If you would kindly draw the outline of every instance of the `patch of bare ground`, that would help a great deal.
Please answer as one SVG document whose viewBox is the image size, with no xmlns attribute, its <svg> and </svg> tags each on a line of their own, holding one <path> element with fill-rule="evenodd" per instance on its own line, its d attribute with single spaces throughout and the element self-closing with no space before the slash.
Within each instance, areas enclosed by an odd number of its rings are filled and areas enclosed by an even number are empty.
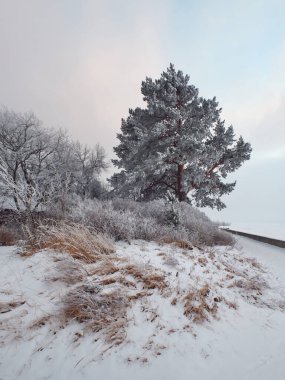
<svg viewBox="0 0 285 380">
<path fill-rule="evenodd" d="M 131 276 L 143 285 L 143 289 L 156 289 L 162 292 L 168 287 L 165 274 L 160 272 L 149 266 L 148 268 L 134 264 L 129 264 L 122 268 L 123 272 Z"/>
</svg>

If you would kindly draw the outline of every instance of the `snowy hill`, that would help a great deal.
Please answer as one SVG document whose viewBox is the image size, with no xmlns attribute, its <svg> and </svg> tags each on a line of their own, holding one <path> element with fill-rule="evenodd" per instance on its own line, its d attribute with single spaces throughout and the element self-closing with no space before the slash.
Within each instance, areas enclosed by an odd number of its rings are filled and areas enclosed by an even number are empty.
<svg viewBox="0 0 285 380">
<path fill-rule="evenodd" d="M 116 243 L 114 252 L 98 261 L 90 264 L 74 259 L 67 254 L 46 250 L 25 258 L 15 253 L 16 247 L 0 247 L 1 278 L 0 283 L 0 335 L 0 378 L 5 380 L 24 379 L 101 379 L 190 379 L 285 379 L 285 339 L 283 334 L 285 326 L 285 278 L 284 274 L 285 260 L 284 250 L 239 237 L 235 248 L 217 247 L 201 249 L 189 246 L 178 247 L 173 244 L 161 244 L 138 240 L 131 243 Z"/>
</svg>

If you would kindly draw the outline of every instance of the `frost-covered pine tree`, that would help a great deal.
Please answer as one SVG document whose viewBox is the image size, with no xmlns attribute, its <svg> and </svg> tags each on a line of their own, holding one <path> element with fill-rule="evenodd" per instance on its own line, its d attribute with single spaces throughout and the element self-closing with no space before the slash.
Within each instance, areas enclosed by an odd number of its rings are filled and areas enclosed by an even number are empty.
<svg viewBox="0 0 285 380">
<path fill-rule="evenodd" d="M 221 111 L 215 98 L 207 99 L 198 96 L 198 89 L 189 83 L 189 76 L 175 70 L 174 65 L 170 64 L 169 68 L 156 81 L 149 78 L 142 82 L 141 90 L 147 108 L 130 109 L 128 119 L 122 120 L 121 133 L 117 136 L 121 143 L 113 149 L 119 158 L 112 161 L 121 171 L 111 177 L 110 182 L 116 194 L 125 197 L 146 200 L 164 197 L 167 192 L 171 191 L 179 201 L 189 201 L 199 207 L 209 206 L 213 208 L 221 209 L 226 206 L 221 200 L 221 196 L 231 192 L 236 184 L 223 182 L 227 175 L 241 166 L 244 161 L 250 158 L 251 146 L 240 137 L 236 139 L 232 126 L 226 127 L 224 121 L 220 118 Z"/>
</svg>

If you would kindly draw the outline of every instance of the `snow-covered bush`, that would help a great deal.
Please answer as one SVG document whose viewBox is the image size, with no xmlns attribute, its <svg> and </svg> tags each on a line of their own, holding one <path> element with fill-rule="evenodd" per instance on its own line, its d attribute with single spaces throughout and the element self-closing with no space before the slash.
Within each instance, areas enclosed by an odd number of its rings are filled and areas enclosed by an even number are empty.
<svg viewBox="0 0 285 380">
<path fill-rule="evenodd" d="M 24 211 L 30 214 L 36 211 L 48 211 L 55 206 L 64 212 L 66 208 L 66 199 L 71 194 L 77 194 L 84 198 L 103 197 L 107 190 L 99 180 L 99 176 L 108 166 L 104 149 L 98 143 L 92 148 L 72 140 L 66 131 L 45 128 L 37 117 L 32 113 L 21 114 L 5 108 L 0 107 L 0 194 L 9 204 L 13 203 L 14 207 L 20 212 Z"/>
<path fill-rule="evenodd" d="M 175 205 L 176 211 L 179 215 L 179 224 L 170 223 L 166 218 L 166 212 L 170 210 L 163 200 L 159 200 L 148 202 L 137 202 L 126 199 L 115 199 L 110 201 L 88 200 L 82 201 L 78 201 L 77 205 L 72 208 L 71 218 L 77 222 L 93 226 L 97 231 L 108 235 L 116 240 L 127 240 L 138 239 L 162 241 L 170 241 L 183 240 L 190 241 L 194 244 L 199 244 L 212 245 L 216 244 L 223 245 L 229 245 L 233 243 L 232 237 L 224 231 L 220 231 L 215 224 L 211 222 L 209 218 L 198 210 L 183 202 Z"/>
<path fill-rule="evenodd" d="M 135 202 L 122 202 L 122 208 L 118 207 L 120 202 L 112 201 L 85 200 L 80 202 L 77 207 L 72 210 L 71 216 L 75 221 L 87 224 L 93 226 L 97 231 L 108 235 L 116 240 L 124 240 L 129 241 L 133 239 L 143 239 L 148 241 L 153 240 L 162 240 L 167 237 L 174 240 L 183 238 L 187 238 L 186 234 L 173 228 L 163 224 L 149 214 L 144 214 L 146 204 L 142 204 Z M 164 210 L 160 210 L 161 214 L 163 214 Z M 126 207 L 128 203 L 131 207 Z"/>
</svg>

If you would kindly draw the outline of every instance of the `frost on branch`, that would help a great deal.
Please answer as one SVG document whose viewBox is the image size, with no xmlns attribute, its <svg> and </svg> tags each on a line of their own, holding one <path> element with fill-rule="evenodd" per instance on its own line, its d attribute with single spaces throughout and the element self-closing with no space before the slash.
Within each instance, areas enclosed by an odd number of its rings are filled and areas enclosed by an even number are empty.
<svg viewBox="0 0 285 380">
<path fill-rule="evenodd" d="M 107 168 L 106 155 L 103 148 L 97 144 L 93 149 L 71 140 L 65 131 L 44 128 L 33 113 L 21 114 L 2 108 L 0 112 L 0 193 L 13 201 L 16 209 L 31 212 L 45 209 L 49 206 L 59 206 L 64 212 L 67 194 L 78 194 L 82 198 L 89 197 L 94 199 L 103 189 L 98 179 L 99 173 Z"/>
</svg>

